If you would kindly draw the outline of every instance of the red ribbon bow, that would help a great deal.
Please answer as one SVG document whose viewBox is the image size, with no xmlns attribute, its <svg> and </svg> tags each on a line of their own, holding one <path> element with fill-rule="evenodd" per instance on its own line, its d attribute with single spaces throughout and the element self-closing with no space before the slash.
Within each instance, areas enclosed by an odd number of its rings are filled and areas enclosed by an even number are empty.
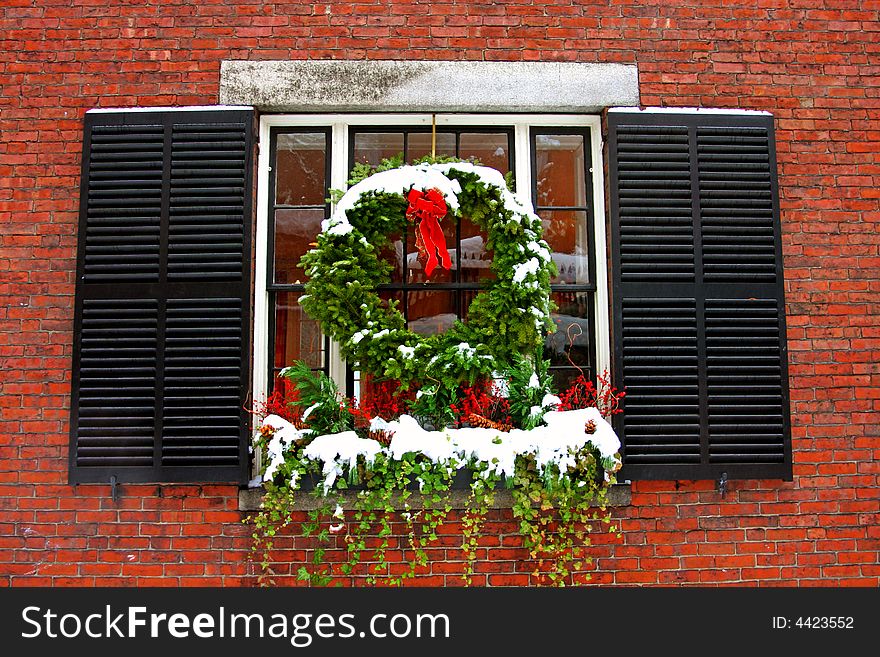
<svg viewBox="0 0 880 657">
<path fill-rule="evenodd" d="M 406 218 L 411 221 L 419 221 L 416 230 L 416 245 L 421 255 L 426 257 L 425 270 L 426 276 L 430 277 L 438 263 L 447 270 L 451 270 L 451 260 L 445 243 L 445 239 L 439 222 L 447 214 L 448 208 L 442 193 L 436 187 L 423 192 L 414 188 L 409 191 L 407 199 L 409 203 L 406 213 Z"/>
</svg>

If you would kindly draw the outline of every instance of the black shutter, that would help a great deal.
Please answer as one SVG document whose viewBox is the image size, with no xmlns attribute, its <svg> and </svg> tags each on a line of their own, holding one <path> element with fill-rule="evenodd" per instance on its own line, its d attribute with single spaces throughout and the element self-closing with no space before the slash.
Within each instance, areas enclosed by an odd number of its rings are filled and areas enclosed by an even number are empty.
<svg viewBox="0 0 880 657">
<path fill-rule="evenodd" d="M 791 478 L 790 422 L 778 192 L 772 115 L 757 113 L 679 113 L 612 110 L 607 114 L 612 251 L 612 284 L 615 348 L 615 384 L 627 391 L 624 414 L 617 419 L 624 447 L 624 477 L 632 479 L 715 479 L 722 478 Z"/>
<path fill-rule="evenodd" d="M 71 413 L 70 482 L 140 481 L 163 482 L 246 481 L 249 416 L 244 407 L 250 376 L 251 247 L 254 114 L 250 109 L 90 112 L 86 114 L 81 189 Z"/>
</svg>

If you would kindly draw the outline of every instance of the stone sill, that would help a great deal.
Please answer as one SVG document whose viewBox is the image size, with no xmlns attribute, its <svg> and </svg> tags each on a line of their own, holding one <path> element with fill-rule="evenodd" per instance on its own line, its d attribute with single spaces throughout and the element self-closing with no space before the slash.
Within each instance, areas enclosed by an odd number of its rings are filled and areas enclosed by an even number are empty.
<svg viewBox="0 0 880 657">
<path fill-rule="evenodd" d="M 258 511 L 264 494 L 264 489 L 260 487 L 239 490 L 239 510 L 245 512 Z M 608 506 L 617 507 L 627 506 L 631 504 L 631 485 L 627 483 L 619 483 L 612 486 L 608 493 Z M 307 511 L 319 508 L 326 500 L 321 497 L 317 497 L 308 491 L 302 491 L 297 497 L 294 508 L 299 511 Z M 504 488 L 496 489 L 494 503 L 490 508 L 502 509 L 511 508 L 513 503 L 511 493 Z M 469 490 L 451 490 L 451 501 L 453 509 L 465 509 L 469 494 Z M 337 497 L 330 498 L 332 502 L 338 499 L 344 507 L 350 508 L 358 491 L 347 490 L 337 494 Z M 421 508 L 421 496 L 415 492 L 408 500 L 409 507 L 415 509 Z"/>
</svg>

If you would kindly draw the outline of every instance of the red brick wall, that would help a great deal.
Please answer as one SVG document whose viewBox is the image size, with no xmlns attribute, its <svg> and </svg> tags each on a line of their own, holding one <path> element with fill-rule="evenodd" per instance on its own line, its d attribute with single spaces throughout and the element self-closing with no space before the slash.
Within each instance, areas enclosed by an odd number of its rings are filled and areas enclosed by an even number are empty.
<svg viewBox="0 0 880 657">
<path fill-rule="evenodd" d="M 470 2 L 355 1 L 309 4 L 235 0 L 155 0 L 123 3 L 104 0 L 4 0 L 0 9 L 0 374 L 0 584 L 240 584 L 252 582 L 244 559 L 249 543 L 238 512 L 234 486 L 124 486 L 122 502 L 112 503 L 107 486 L 66 486 L 68 412 L 81 121 L 86 109 L 103 106 L 215 104 L 221 59 L 404 58 L 622 62 L 638 64 L 643 105 L 740 107 L 772 111 L 777 119 L 793 406 L 794 482 L 734 482 L 723 500 L 709 482 L 636 483 L 631 507 L 621 510 L 623 538 L 599 545 L 596 581 L 621 583 L 880 584 L 880 364 L 880 250 L 880 116 L 880 1 L 785 0 L 672 2 L 661 0 Z M 522 584 L 528 581 L 508 514 L 499 514 L 485 542 L 488 584 Z M 426 583 L 456 583 L 458 565 L 453 527 Z"/>
</svg>

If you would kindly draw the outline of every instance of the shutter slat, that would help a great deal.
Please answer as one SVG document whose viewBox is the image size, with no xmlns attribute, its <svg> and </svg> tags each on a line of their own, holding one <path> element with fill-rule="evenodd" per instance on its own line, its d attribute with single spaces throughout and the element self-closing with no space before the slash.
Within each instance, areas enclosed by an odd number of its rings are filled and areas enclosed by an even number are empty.
<svg viewBox="0 0 880 657">
<path fill-rule="evenodd" d="M 706 299 L 706 341 L 707 359 L 711 364 L 707 369 L 709 437 L 709 457 L 711 461 L 736 462 L 750 462 L 759 457 L 764 461 L 785 462 L 782 369 L 777 366 L 768 371 L 765 363 L 779 360 L 781 338 L 778 317 L 781 310 L 776 299 Z M 732 392 L 728 384 L 733 376 L 742 382 L 742 387 Z M 764 384 L 758 393 L 750 382 L 758 379 Z M 748 340 L 748 349 L 742 349 L 742 342 Z M 733 432 L 736 442 L 732 444 L 729 432 Z"/>
<path fill-rule="evenodd" d="M 623 302 L 621 309 L 621 338 L 624 376 L 627 382 L 626 412 L 623 417 L 624 429 L 627 439 L 627 457 L 629 462 L 691 463 L 700 456 L 699 405 L 697 369 L 697 352 L 693 343 L 696 333 L 696 308 L 693 300 L 631 298 Z M 659 392 L 653 377 L 659 367 L 664 367 L 669 377 Z"/>
<path fill-rule="evenodd" d="M 108 481 L 112 474 L 122 481 L 245 481 L 247 476 L 248 413 L 244 410 L 249 374 L 251 188 L 252 184 L 253 112 L 238 110 L 206 111 L 172 111 L 87 113 L 83 163 L 71 429 L 71 482 Z"/>
<path fill-rule="evenodd" d="M 704 279 L 714 281 L 730 281 L 753 280 L 773 282 L 776 277 L 776 245 L 773 239 L 774 211 L 770 177 L 768 131 L 764 128 L 745 129 L 733 126 L 726 128 L 697 126 L 696 134 L 698 156 L 697 165 L 700 183 L 699 195 L 703 238 Z M 742 247 L 743 237 L 762 237 L 766 239 L 752 245 L 747 254 Z M 714 177 L 722 172 L 726 180 L 726 186 L 719 186 Z M 737 228 L 734 233 L 728 228 Z"/>
<path fill-rule="evenodd" d="M 790 428 L 779 222 L 771 116 L 610 111 L 608 117 L 616 385 L 627 392 L 623 415 L 616 421 L 623 438 L 624 478 L 702 478 L 791 477 Z"/>
</svg>

